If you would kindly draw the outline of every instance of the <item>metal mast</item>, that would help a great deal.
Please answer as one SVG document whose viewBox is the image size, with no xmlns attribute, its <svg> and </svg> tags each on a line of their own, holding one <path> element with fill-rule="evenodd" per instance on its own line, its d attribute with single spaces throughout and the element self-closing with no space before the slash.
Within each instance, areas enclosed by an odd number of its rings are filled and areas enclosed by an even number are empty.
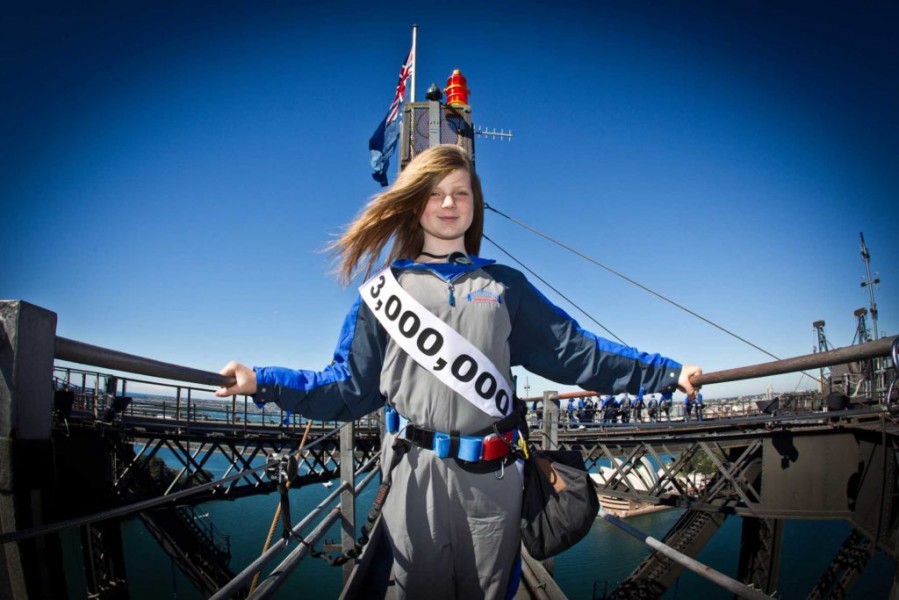
<svg viewBox="0 0 899 600">
<path fill-rule="evenodd" d="M 871 316 L 873 329 L 873 340 L 879 339 L 879 333 L 877 319 L 878 315 L 873 286 L 880 283 L 879 277 L 875 274 L 875 278 L 872 280 L 870 268 L 870 254 L 864 240 L 863 233 L 860 232 L 861 250 L 861 255 L 864 261 L 866 269 L 866 278 L 861 283 L 861 287 L 868 288 L 870 300 L 870 306 L 869 311 Z"/>
<path fill-rule="evenodd" d="M 813 323 L 813 328 L 815 329 L 817 336 L 817 347 L 813 350 L 816 352 L 828 352 L 831 348 L 824 332 L 825 320 L 818 320 Z M 825 382 L 830 379 L 830 372 L 829 368 L 825 378 L 825 370 L 822 366 L 819 370 L 820 393 L 825 393 Z"/>
</svg>

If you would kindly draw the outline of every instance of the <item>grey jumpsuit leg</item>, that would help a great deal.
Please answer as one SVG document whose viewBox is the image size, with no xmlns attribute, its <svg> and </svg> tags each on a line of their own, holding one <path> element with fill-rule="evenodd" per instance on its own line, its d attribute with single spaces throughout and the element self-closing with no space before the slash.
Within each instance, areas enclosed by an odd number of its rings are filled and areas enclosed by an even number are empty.
<svg viewBox="0 0 899 600">
<path fill-rule="evenodd" d="M 520 471 L 513 465 L 505 469 L 500 480 L 495 472 L 476 474 L 465 471 L 452 459 L 440 459 L 431 451 L 412 447 L 395 468 L 392 477 L 393 484 L 385 504 L 382 517 L 393 549 L 396 598 L 503 598 L 520 548 L 520 521 L 522 482 Z"/>
</svg>

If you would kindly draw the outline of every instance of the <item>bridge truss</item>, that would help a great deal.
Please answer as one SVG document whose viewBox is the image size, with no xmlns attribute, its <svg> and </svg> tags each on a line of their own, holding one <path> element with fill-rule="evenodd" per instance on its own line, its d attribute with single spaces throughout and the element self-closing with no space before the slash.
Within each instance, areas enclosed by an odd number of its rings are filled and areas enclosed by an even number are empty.
<svg viewBox="0 0 899 600">
<path fill-rule="evenodd" d="M 309 428 L 303 445 L 303 430 L 293 426 L 245 425 L 237 428 L 232 424 L 195 420 L 176 420 L 123 414 L 110 423 L 95 419 L 90 411 L 74 411 L 66 421 L 57 426 L 57 461 L 68 479 L 66 485 L 95 488 L 103 499 L 101 507 L 131 506 L 155 499 L 152 507 L 136 513 L 156 542 L 204 595 L 210 596 L 232 580 L 230 541 L 216 532 L 215 524 L 198 516 L 194 507 L 211 501 L 232 500 L 280 491 L 278 478 L 267 474 L 265 467 L 273 457 L 290 456 L 296 458 L 296 472 L 288 484 L 292 489 L 341 477 L 341 458 L 351 457 L 354 472 L 362 470 L 378 454 L 380 446 L 380 423 L 370 418 L 354 423 L 354 449 L 342 454 L 339 430 L 322 424 Z M 100 598 L 128 597 L 119 518 L 82 525 L 82 546 L 90 596 Z M 74 517 L 98 510 L 98 505 L 80 507 L 76 502 L 65 516 Z M 86 447 L 97 460 L 84 461 Z M 157 502 L 168 497 L 174 498 L 171 503 Z"/>
<path fill-rule="evenodd" d="M 741 518 L 742 536 L 737 579 L 767 593 L 775 593 L 780 566 L 784 519 L 844 519 L 853 528 L 837 555 L 822 570 L 822 575 L 810 598 L 842 597 L 875 551 L 883 551 L 895 561 L 899 559 L 899 485 L 896 468 L 899 451 L 899 410 L 880 406 L 862 410 L 759 417 L 687 424 L 643 424 L 633 427 L 608 427 L 558 434 L 559 447 L 581 451 L 589 470 L 594 471 L 600 497 L 630 500 L 632 507 L 676 507 L 686 510 L 662 541 L 685 555 L 695 556 L 729 516 Z M 612 598 L 657 598 L 677 580 L 684 567 L 653 551 L 612 594 Z"/>
</svg>

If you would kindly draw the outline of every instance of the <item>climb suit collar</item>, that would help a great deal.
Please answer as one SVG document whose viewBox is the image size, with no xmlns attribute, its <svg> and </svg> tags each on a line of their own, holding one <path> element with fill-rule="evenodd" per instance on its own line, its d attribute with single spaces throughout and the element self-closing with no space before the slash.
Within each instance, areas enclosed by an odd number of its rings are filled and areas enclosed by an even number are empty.
<svg viewBox="0 0 899 600">
<path fill-rule="evenodd" d="M 495 263 L 497 261 L 481 258 L 474 255 L 468 255 L 472 264 L 438 263 L 418 263 L 411 259 L 399 259 L 394 261 L 391 265 L 394 269 L 401 270 L 410 270 L 429 271 L 436 274 L 445 280 L 450 280 L 461 275 Z"/>
</svg>

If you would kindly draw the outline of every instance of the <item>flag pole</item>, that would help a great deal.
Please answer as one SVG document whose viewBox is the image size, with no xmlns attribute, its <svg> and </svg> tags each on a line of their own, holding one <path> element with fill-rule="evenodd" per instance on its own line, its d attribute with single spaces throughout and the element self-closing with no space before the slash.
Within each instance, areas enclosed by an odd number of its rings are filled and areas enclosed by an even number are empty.
<svg viewBox="0 0 899 600">
<path fill-rule="evenodd" d="M 412 30 L 412 54 L 413 58 L 411 74 L 411 79 L 410 102 L 415 102 L 417 58 L 417 35 L 418 25 L 413 23 Z"/>
</svg>

